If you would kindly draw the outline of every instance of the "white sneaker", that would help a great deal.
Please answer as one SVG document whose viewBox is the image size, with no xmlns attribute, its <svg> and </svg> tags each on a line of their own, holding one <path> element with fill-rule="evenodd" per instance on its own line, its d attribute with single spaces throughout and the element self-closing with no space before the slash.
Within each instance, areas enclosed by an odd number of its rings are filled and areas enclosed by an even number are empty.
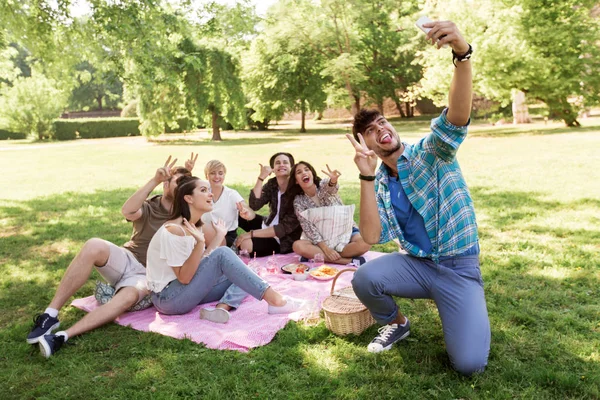
<svg viewBox="0 0 600 400">
<path fill-rule="evenodd" d="M 307 308 L 309 302 L 305 300 L 291 297 L 287 296 L 282 296 L 286 301 L 285 305 L 279 307 L 270 305 L 268 307 L 268 314 L 288 314 Z"/>
<path fill-rule="evenodd" d="M 227 310 L 220 308 L 205 308 L 200 310 L 200 319 L 202 319 L 217 323 L 223 323 L 221 324 L 227 323 L 230 318 L 230 314 Z"/>
</svg>

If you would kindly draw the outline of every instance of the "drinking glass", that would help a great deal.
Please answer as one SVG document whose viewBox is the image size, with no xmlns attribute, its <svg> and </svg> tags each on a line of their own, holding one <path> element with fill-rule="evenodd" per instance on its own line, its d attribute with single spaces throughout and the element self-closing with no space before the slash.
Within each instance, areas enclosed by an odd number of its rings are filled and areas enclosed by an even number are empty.
<svg viewBox="0 0 600 400">
<path fill-rule="evenodd" d="M 319 267 L 323 265 L 324 263 L 324 256 L 322 253 L 318 253 L 316 254 L 315 254 L 313 259 L 314 261 L 314 265 L 315 267 Z"/>
<path fill-rule="evenodd" d="M 270 257 L 266 264 L 267 272 L 270 274 L 276 274 L 279 266 L 277 262 L 274 257 Z"/>
<path fill-rule="evenodd" d="M 250 260 L 250 256 L 247 250 L 243 249 L 239 251 L 239 256 L 242 261 L 247 265 L 248 265 Z"/>
</svg>

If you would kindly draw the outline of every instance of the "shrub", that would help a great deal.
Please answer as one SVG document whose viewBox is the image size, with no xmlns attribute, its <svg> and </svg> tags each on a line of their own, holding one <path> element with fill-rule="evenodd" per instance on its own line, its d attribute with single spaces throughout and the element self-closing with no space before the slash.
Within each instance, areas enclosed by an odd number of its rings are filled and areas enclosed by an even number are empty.
<svg viewBox="0 0 600 400">
<path fill-rule="evenodd" d="M 14 132 L 21 132 L 35 135 L 39 139 L 49 138 L 53 136 L 52 126 L 53 120 L 59 116 L 66 104 L 67 96 L 56 87 L 56 83 L 43 75 L 35 73 L 30 77 L 19 77 L 13 82 L 13 86 L 3 88 L 0 93 L 0 112 L 7 125 L 8 129 Z"/>
<path fill-rule="evenodd" d="M 77 137 L 86 139 L 95 138 L 138 136 L 140 135 L 139 126 L 140 121 L 136 118 L 99 118 L 95 119 L 87 119 L 57 120 L 53 122 L 57 140 L 71 140 Z"/>
<path fill-rule="evenodd" d="M 4 140 L 13 139 L 13 140 L 20 139 L 25 139 L 27 135 L 24 133 L 12 132 L 7 130 L 1 129 L 0 130 L 0 140 Z"/>
<path fill-rule="evenodd" d="M 78 130 L 77 120 L 55 120 L 53 123 L 54 130 L 54 134 L 56 139 L 61 141 L 66 140 L 73 140 L 77 138 L 77 128 Z"/>
</svg>

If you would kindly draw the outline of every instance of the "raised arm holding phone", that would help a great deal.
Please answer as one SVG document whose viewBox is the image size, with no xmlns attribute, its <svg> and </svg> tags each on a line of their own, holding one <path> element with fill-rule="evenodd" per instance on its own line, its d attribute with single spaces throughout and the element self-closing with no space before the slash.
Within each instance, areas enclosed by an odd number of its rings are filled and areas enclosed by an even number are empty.
<svg viewBox="0 0 600 400">
<path fill-rule="evenodd" d="M 454 73 L 450 87 L 448 106 L 431 124 L 431 132 L 415 144 L 402 142 L 394 127 L 376 110 L 361 110 L 356 114 L 353 125 L 353 136 L 347 135 L 355 151 L 354 160 L 358 168 L 361 185 L 360 214 L 360 230 L 366 242 L 372 244 L 397 240 L 406 253 L 391 253 L 366 263 L 357 270 L 352 283 L 355 292 L 381 326 L 378 334 L 368 346 L 370 352 L 388 351 L 394 343 L 410 335 L 410 322 L 399 310 L 393 297 L 433 299 L 437 305 L 442 323 L 447 350 L 452 365 L 460 374 L 468 375 L 483 371 L 487 363 L 490 345 L 490 327 L 479 264 L 479 245 L 473 202 L 456 158 L 457 150 L 466 137 L 470 114 L 472 93 L 471 47 L 462 36 L 455 24 L 450 21 L 430 21 L 422 24 L 429 40 L 439 49 L 445 46 L 451 48 Z M 383 162 L 377 170 L 377 158 Z"/>
</svg>

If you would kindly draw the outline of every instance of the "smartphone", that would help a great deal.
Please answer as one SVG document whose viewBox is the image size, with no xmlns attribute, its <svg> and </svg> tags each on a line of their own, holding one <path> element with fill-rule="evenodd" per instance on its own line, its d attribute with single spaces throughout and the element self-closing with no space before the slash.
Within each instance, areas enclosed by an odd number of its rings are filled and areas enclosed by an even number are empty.
<svg viewBox="0 0 600 400">
<path fill-rule="evenodd" d="M 426 34 L 433 28 L 429 28 L 423 27 L 423 24 L 431 22 L 433 22 L 431 19 L 426 16 L 421 16 L 415 23 L 416 26 Z M 442 47 L 446 48 L 448 44 L 444 44 Z M 442 35 L 438 40 L 444 37 L 446 35 Z"/>
<path fill-rule="evenodd" d="M 426 16 L 421 16 L 415 23 L 416 26 L 420 29 L 426 34 L 432 29 L 423 27 L 423 24 L 431 22 L 433 22 L 431 19 Z"/>
</svg>

